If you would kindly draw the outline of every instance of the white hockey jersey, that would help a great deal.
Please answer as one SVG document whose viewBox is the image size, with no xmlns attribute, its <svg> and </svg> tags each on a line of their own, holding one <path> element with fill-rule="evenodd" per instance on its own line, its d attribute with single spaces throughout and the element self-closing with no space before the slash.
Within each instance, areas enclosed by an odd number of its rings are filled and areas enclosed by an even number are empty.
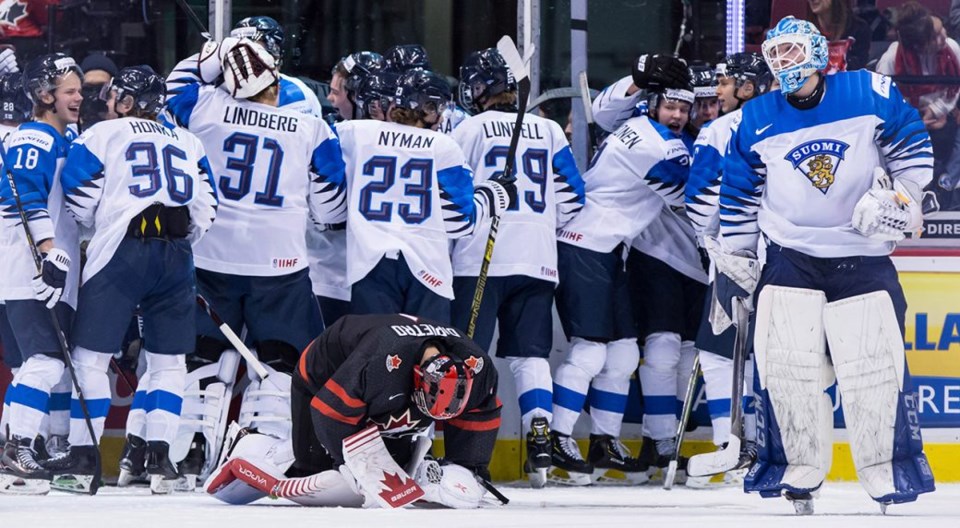
<svg viewBox="0 0 960 528">
<path fill-rule="evenodd" d="M 4 224 L 2 232 L 4 253 L 0 263 L 0 299 L 9 300 L 34 299 L 34 291 L 30 283 L 36 274 L 36 265 L 26 239 L 17 206 L 6 175 L 7 168 L 12 173 L 22 205 L 28 219 L 28 226 L 35 244 L 52 237 L 56 247 L 65 251 L 73 263 L 68 272 L 62 300 L 75 308 L 79 279 L 79 230 L 75 221 L 66 211 L 60 176 L 73 133 L 62 135 L 51 125 L 40 122 L 29 122 L 23 124 L 7 138 L 5 162 L 10 166 L 3 168 L 4 177 L 0 181 L 0 203 L 3 209 Z"/>
<path fill-rule="evenodd" d="M 459 146 L 449 137 L 441 133 L 398 124 L 369 120 L 356 120 L 337 124 L 337 128 L 347 165 L 346 174 L 349 199 L 347 226 L 347 248 L 348 280 L 352 285 L 367 275 L 386 254 L 402 253 L 414 276 L 430 290 L 449 299 L 453 298 L 452 280 L 453 275 L 449 251 L 449 240 L 470 235 L 478 221 L 488 216 L 489 206 L 481 195 L 475 199 L 472 173 Z"/>
<path fill-rule="evenodd" d="M 246 100 L 234 99 L 224 90 L 201 81 L 200 65 L 188 59 L 178 64 L 167 80 L 167 108 L 177 121 L 199 137 L 205 148 L 220 199 L 217 221 L 194 250 L 196 267 L 215 272 L 246 276 L 275 276 L 293 273 L 307 267 L 305 228 L 309 214 L 319 223 L 343 222 L 345 216 L 344 165 L 338 140 L 326 122 L 308 115 Z M 218 78 L 218 72 L 203 71 L 203 79 Z"/>
<path fill-rule="evenodd" d="M 168 127 L 154 121 L 136 118 L 120 118 L 97 123 L 85 132 L 71 145 L 61 179 L 68 209 L 80 225 L 95 230 L 86 251 L 87 259 L 82 278 L 83 283 L 98 273 L 111 259 L 126 234 L 129 222 L 152 204 L 159 203 L 167 207 L 187 207 L 191 218 L 189 241 L 195 245 L 211 226 L 216 215 L 217 197 L 209 166 L 199 139 L 185 129 Z"/>
<path fill-rule="evenodd" d="M 722 175 L 723 160 L 732 132 L 738 127 L 742 116 L 742 110 L 738 109 L 705 124 L 700 131 L 694 145 L 693 158 L 688 181 L 685 190 L 685 201 L 687 214 L 693 225 L 698 239 L 702 240 L 707 235 L 716 236 L 719 230 L 719 193 Z"/>
<path fill-rule="evenodd" d="M 594 100 L 592 104 L 592 110 L 595 122 L 600 128 L 609 132 L 613 132 L 629 119 L 643 114 L 638 107 L 644 100 L 646 92 L 641 89 L 631 95 L 627 95 L 627 90 L 633 83 L 632 76 L 626 76 L 603 90 Z"/>
<path fill-rule="evenodd" d="M 302 81 L 295 77 L 280 73 L 278 106 L 287 110 L 292 110 L 319 118 L 322 118 L 322 107 L 316 94 Z"/>
<path fill-rule="evenodd" d="M 663 206 L 679 207 L 683 205 L 684 184 L 687 180 L 690 162 L 689 152 L 681 138 L 659 123 L 645 116 L 629 119 L 605 140 L 591 162 L 591 166 L 584 175 L 586 202 L 581 212 L 559 231 L 558 238 L 561 242 L 607 254 L 622 243 L 629 243 L 659 215 Z"/>
<path fill-rule="evenodd" d="M 933 160 L 931 142 L 917 111 L 908 104 L 890 78 L 864 70 L 827 75 L 823 100 L 813 109 L 799 110 L 790 105 L 780 92 L 767 93 L 744 106 L 741 124 L 733 135 L 724 162 L 720 198 L 720 230 L 723 245 L 729 250 L 756 249 L 760 232 L 775 243 L 815 257 L 878 256 L 891 254 L 896 243 L 869 239 L 852 228 L 853 207 L 872 186 L 874 167 L 884 166 L 891 178 L 910 180 L 922 189 L 932 180 Z"/>
<path fill-rule="evenodd" d="M 495 249 L 489 269 L 489 276 L 523 275 L 553 282 L 558 282 L 556 244 L 556 232 L 584 207 L 584 184 L 563 131 L 556 122 L 534 115 L 526 115 L 516 153 L 518 203 L 515 208 L 503 213 Z M 453 138 L 462 148 L 468 164 L 473 168 L 476 183 L 502 175 L 517 114 L 494 111 L 487 111 L 463 121 L 453 132 Z M 485 222 L 470 236 L 457 239 L 453 253 L 453 269 L 456 276 L 478 276 L 489 232 L 489 222 Z"/>
</svg>

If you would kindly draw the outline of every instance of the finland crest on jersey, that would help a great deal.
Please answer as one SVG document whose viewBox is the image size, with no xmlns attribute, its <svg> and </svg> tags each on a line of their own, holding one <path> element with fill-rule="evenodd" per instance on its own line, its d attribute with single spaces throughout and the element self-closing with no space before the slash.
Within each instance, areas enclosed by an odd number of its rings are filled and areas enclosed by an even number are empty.
<svg viewBox="0 0 960 528">
<path fill-rule="evenodd" d="M 837 172 L 849 146 L 848 144 L 838 140 L 828 139 L 816 139 L 807 142 L 789 151 L 785 157 L 792 164 L 793 168 L 804 174 L 814 187 L 825 195 L 835 181 Z"/>
</svg>

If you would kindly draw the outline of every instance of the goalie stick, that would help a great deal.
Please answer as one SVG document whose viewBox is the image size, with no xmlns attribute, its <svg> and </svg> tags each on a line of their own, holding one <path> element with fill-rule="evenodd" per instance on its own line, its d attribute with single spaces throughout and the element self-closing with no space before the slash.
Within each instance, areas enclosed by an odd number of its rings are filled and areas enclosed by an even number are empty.
<svg viewBox="0 0 960 528">
<path fill-rule="evenodd" d="M 689 459 L 687 469 L 688 476 L 699 477 L 720 474 L 737 468 L 740 457 L 740 451 L 743 440 L 743 416 L 744 370 L 748 346 L 749 322 L 749 312 L 745 305 L 745 299 L 735 298 L 733 307 L 736 329 L 733 363 L 733 393 L 731 403 L 731 412 L 730 435 L 726 447 L 717 451 L 696 455 Z"/>
<path fill-rule="evenodd" d="M 203 23 L 198 16 L 186 1 L 187 0 L 176 0 L 177 3 L 186 14 L 188 18 L 196 27 L 202 37 L 209 41 L 213 40 L 213 38 Z"/>
<path fill-rule="evenodd" d="M 587 123 L 590 141 L 588 158 L 592 158 L 598 146 L 598 142 L 599 136 L 592 109 L 592 103 L 588 80 L 587 71 L 581 71 L 578 76 L 579 84 L 579 92 L 584 109 L 585 119 Z"/>
<path fill-rule="evenodd" d="M 700 372 L 700 363 L 699 352 L 694 358 L 691 375 L 686 390 L 684 402 L 678 425 L 676 436 L 676 447 L 672 458 L 669 462 L 668 467 L 663 483 L 662 487 L 667 490 L 672 489 L 676 477 L 682 444 L 685 433 L 696 395 L 695 390 Z"/>
<path fill-rule="evenodd" d="M 508 181 L 515 181 L 515 158 L 531 86 L 531 82 L 524 61 L 511 38 L 505 34 L 497 43 L 497 49 L 503 58 L 518 84 L 518 104 L 517 115 L 506 158 L 503 174 L 503 178 Z M 467 329 L 467 336 L 472 339 L 476 329 L 476 324 L 487 279 L 500 222 L 500 215 L 492 215 L 490 229 L 472 302 L 470 317 Z M 527 53 L 532 54 L 532 48 Z"/>
<path fill-rule="evenodd" d="M 261 380 L 266 379 L 269 373 L 243 342 L 221 318 L 199 293 L 196 297 L 196 301 L 204 310 L 213 321 L 228 340 L 246 361 L 249 366 L 254 370 Z"/>
<path fill-rule="evenodd" d="M 48 309 L 64 361 L 70 375 L 74 387 L 77 392 L 77 397 L 87 430 L 94 444 L 95 460 L 95 468 L 89 491 L 89 495 L 95 495 L 99 489 L 102 473 L 101 454 L 94 428 L 91 419 L 86 399 L 83 394 L 63 331 L 54 309 Z M 6 161 L 6 151 L 2 141 L 0 141 L 0 162 L 3 166 L 20 219 L 26 240 L 31 252 L 38 275 L 42 273 L 42 259 L 28 224 L 28 219 L 25 211 L 12 173 Z"/>
</svg>

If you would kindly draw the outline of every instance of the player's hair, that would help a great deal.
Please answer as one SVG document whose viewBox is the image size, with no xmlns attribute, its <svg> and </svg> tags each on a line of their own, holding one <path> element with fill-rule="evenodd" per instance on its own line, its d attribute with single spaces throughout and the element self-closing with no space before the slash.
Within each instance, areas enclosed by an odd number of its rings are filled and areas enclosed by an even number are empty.
<svg viewBox="0 0 960 528">
<path fill-rule="evenodd" d="M 922 51 L 933 36 L 933 21 L 927 8 L 915 1 L 908 1 L 898 8 L 897 15 L 896 30 L 900 44 L 909 50 L 916 52 Z"/>
<path fill-rule="evenodd" d="M 484 103 L 484 108 L 492 108 L 500 106 L 516 106 L 517 102 L 517 92 L 513 91 L 509 91 L 507 92 L 503 92 L 490 96 Z"/>
<path fill-rule="evenodd" d="M 426 128 L 425 123 L 422 121 L 420 112 L 416 110 L 405 108 L 396 107 L 390 110 L 389 115 L 390 121 L 401 124 L 421 128 Z"/>
<path fill-rule="evenodd" d="M 341 76 L 345 81 L 349 77 L 350 73 L 347 69 L 344 63 L 344 60 L 339 60 L 332 70 L 332 74 Z"/>
</svg>

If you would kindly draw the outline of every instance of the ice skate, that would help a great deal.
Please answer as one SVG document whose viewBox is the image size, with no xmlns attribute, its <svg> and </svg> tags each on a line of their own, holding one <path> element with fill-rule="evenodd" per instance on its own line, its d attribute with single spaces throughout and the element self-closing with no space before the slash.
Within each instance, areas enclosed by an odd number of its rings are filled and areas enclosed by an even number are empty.
<svg viewBox="0 0 960 528">
<path fill-rule="evenodd" d="M 176 483 L 178 475 L 177 466 L 169 459 L 169 443 L 161 441 L 148 441 L 146 448 L 146 460 L 145 467 L 150 479 L 150 489 L 153 494 L 168 494 L 172 492 Z"/>
<path fill-rule="evenodd" d="M 646 473 L 647 467 L 637 458 L 630 456 L 630 452 L 620 440 L 609 435 L 591 435 L 588 453 L 588 462 L 593 465 L 592 479 L 595 483 L 644 484 L 650 479 Z"/>
<path fill-rule="evenodd" d="M 120 472 L 117 483 L 118 488 L 135 484 L 140 484 L 148 482 L 145 469 L 146 447 L 146 442 L 142 438 L 128 434 L 121 456 L 119 464 Z"/>
<path fill-rule="evenodd" d="M 784 492 L 784 497 L 791 502 L 797 515 L 812 515 L 814 512 L 814 499 L 811 493 L 795 493 L 788 491 Z"/>
<path fill-rule="evenodd" d="M 20 438 L 16 436 L 11 436 L 4 446 L 2 456 L 0 456 L 0 494 L 39 495 L 46 495 L 49 491 L 51 474 L 37 462 L 32 440 L 28 438 Z"/>
<path fill-rule="evenodd" d="M 92 485 L 96 470 L 97 450 L 96 446 L 71 446 L 66 453 L 43 462 L 42 465 L 53 474 L 52 489 L 80 493 L 89 493 Z"/>
<path fill-rule="evenodd" d="M 541 488 L 545 486 L 547 479 L 547 474 L 551 465 L 552 440 L 548 423 L 545 417 L 534 417 L 531 422 L 531 430 L 527 433 L 526 442 L 527 457 L 523 467 L 533 488 Z"/>
<path fill-rule="evenodd" d="M 175 491 L 195 491 L 199 476 L 205 462 L 205 437 L 200 433 L 196 433 L 185 458 L 178 465 L 178 471 L 179 475 L 175 487 Z"/>
<path fill-rule="evenodd" d="M 576 486 L 585 486 L 591 483 L 590 476 L 593 472 L 593 466 L 585 461 L 575 440 L 568 435 L 561 434 L 554 431 L 550 433 L 552 440 L 551 460 L 553 468 L 550 473 L 550 478 L 556 482 L 562 484 Z"/>
</svg>

